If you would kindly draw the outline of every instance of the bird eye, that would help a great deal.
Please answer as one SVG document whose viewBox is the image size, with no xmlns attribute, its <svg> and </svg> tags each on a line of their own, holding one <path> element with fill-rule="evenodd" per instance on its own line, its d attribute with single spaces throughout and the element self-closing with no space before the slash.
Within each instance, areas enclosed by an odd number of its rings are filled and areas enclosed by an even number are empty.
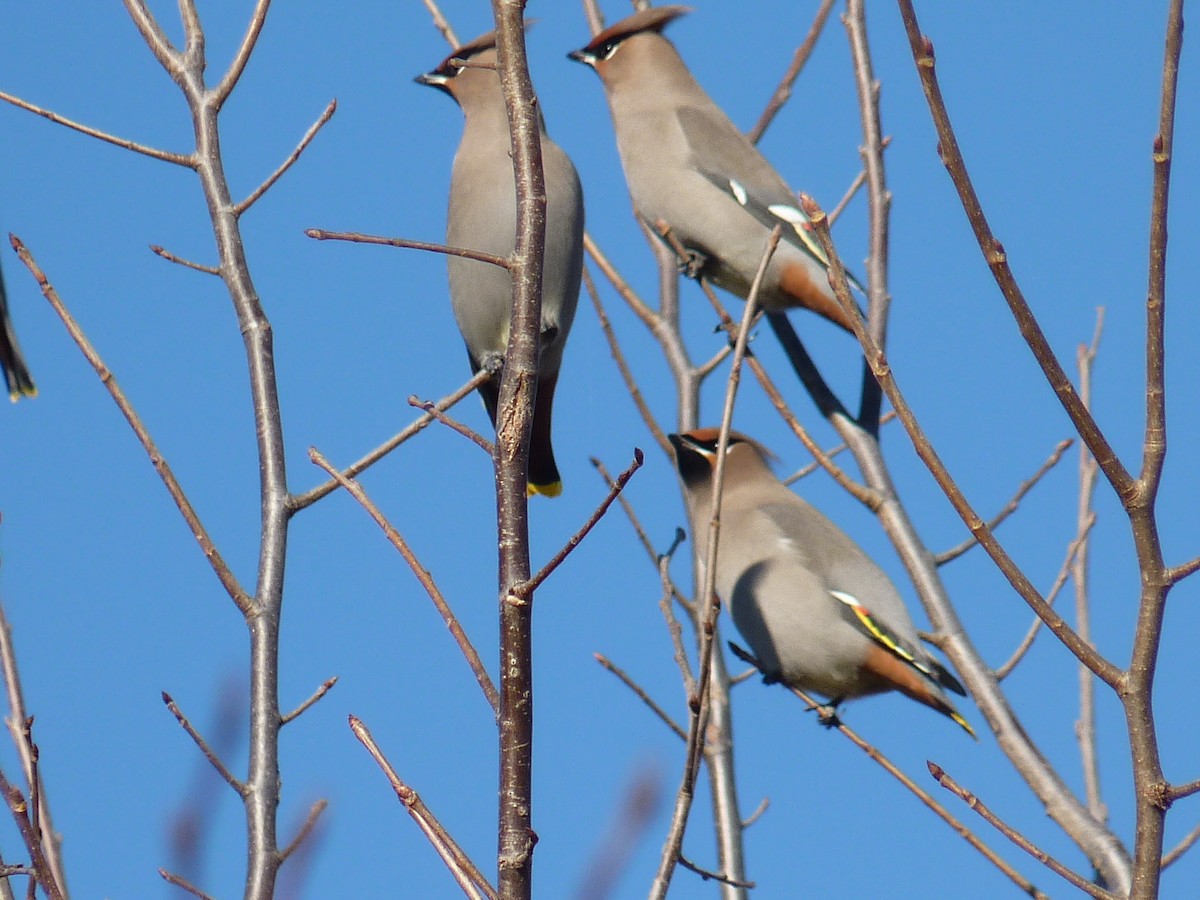
<svg viewBox="0 0 1200 900">
<path fill-rule="evenodd" d="M 623 42 L 617 39 L 612 39 L 605 42 L 598 47 L 595 52 L 596 57 L 603 60 L 611 59 L 615 54 Z"/>
</svg>

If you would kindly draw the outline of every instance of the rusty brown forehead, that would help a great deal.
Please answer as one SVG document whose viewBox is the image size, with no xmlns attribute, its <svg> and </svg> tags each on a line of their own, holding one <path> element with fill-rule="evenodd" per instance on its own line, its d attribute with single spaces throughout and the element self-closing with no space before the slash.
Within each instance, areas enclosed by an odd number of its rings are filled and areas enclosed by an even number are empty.
<svg viewBox="0 0 1200 900">
<path fill-rule="evenodd" d="M 610 26 L 596 35 L 584 49 L 593 50 L 607 43 L 622 39 L 643 31 L 654 31 L 659 32 L 671 21 L 692 11 L 690 7 L 679 5 L 670 5 L 650 8 L 637 13 Z"/>
</svg>

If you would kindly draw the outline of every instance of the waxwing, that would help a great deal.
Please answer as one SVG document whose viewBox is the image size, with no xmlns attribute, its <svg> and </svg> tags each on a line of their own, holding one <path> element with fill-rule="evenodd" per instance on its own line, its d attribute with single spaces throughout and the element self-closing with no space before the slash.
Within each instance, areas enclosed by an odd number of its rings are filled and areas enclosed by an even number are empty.
<svg viewBox="0 0 1200 900">
<path fill-rule="evenodd" d="M 15 402 L 22 396 L 36 397 L 37 390 L 24 361 L 8 311 L 7 300 L 2 272 L 0 272 L 0 371 L 2 371 L 10 399 Z"/>
<path fill-rule="evenodd" d="M 508 121 L 497 70 L 496 40 L 494 31 L 458 48 L 433 71 L 416 77 L 419 83 L 442 89 L 458 103 L 466 117 L 463 135 L 453 163 L 448 213 L 446 244 L 507 258 L 515 248 L 516 200 Z M 560 495 L 562 487 L 551 444 L 551 410 L 564 347 L 576 311 L 582 268 L 584 217 L 581 186 L 574 166 L 542 129 L 541 144 L 547 201 L 541 318 L 541 342 L 536 401 L 530 443 L 528 473 L 530 494 Z M 513 287 L 507 270 L 487 263 L 448 255 L 451 305 L 466 345 L 472 371 L 498 366 L 507 350 Z M 494 378 L 479 389 L 494 427 L 499 396 L 499 378 Z"/>
<path fill-rule="evenodd" d="M 731 121 L 694 79 L 673 45 L 660 33 L 668 23 L 691 10 L 683 6 L 660 6 L 641 11 L 603 30 L 585 47 L 568 55 L 595 68 L 605 87 L 624 171 L 635 208 L 652 225 L 663 220 L 693 257 L 687 268 L 690 275 L 702 275 L 743 299 L 747 296 L 773 227 L 784 224 L 783 237 L 769 265 L 759 296 L 760 305 L 771 311 L 804 306 L 850 331 L 850 320 L 828 286 L 828 259 L 809 230 L 809 219 L 799 207 L 796 196 L 748 138 Z"/>
<path fill-rule="evenodd" d="M 944 689 L 966 696 L 958 680 L 924 650 L 898 591 L 879 566 L 835 524 L 781 483 L 771 470 L 765 449 L 741 433 L 730 436 L 725 464 L 715 585 L 768 682 L 780 682 L 829 697 L 835 706 L 843 700 L 895 689 L 950 718 L 974 737 L 974 731 L 948 699 Z M 689 517 L 700 560 L 705 559 L 718 435 L 716 428 L 669 435 L 684 486 Z"/>
</svg>

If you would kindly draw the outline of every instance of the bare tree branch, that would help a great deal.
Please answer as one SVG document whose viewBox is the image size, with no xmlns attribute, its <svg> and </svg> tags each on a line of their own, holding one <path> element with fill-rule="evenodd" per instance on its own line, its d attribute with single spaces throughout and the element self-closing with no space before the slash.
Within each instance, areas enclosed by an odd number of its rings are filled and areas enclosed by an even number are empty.
<svg viewBox="0 0 1200 900">
<path fill-rule="evenodd" d="M 265 21 L 271 0 L 257 0 L 256 4 L 244 37 L 236 53 L 235 57 L 221 81 L 211 92 L 218 109 L 226 100 L 236 86 L 254 50 Z"/>
<path fill-rule="evenodd" d="M 1087 538 L 1095 522 L 1094 516 L 1081 525 L 1081 530 L 1068 546 L 1065 558 L 1053 583 L 1045 597 L 1047 604 L 1053 604 L 1064 586 L 1073 566 L 1077 561 L 1078 555 L 1087 546 Z M 997 680 L 1002 680 L 1007 677 L 1027 653 L 1044 623 L 1042 619 L 1035 615 L 1028 631 L 1010 658 L 994 671 Z"/>
<path fill-rule="evenodd" d="M 30 721 L 25 704 L 11 628 L 4 606 L 0 602 L 0 663 L 9 709 L 6 724 L 12 737 L 31 796 L 42 835 L 42 850 L 55 882 L 66 892 L 67 885 L 62 857 L 62 838 L 55 830 L 43 780 L 36 762 L 34 746 L 25 723 Z M 11 891 L 6 880 L 0 890 L 8 890 L 7 898 L 11 898 Z"/>
<path fill-rule="evenodd" d="M 1078 556 L 1087 545 L 1087 538 L 1095 522 L 1094 515 L 1079 526 L 1081 530 L 1068 546 L 1065 558 L 1055 579 L 1045 596 L 1047 604 L 1053 604 L 1078 560 Z M 995 670 L 995 676 L 998 681 L 1006 678 L 1025 656 L 1032 645 L 1043 624 L 1043 620 L 1035 615 L 1028 631 L 1010 658 L 1002 665 Z"/>
<path fill-rule="evenodd" d="M 195 168 L 195 157 L 190 155 L 161 150 L 104 132 L 79 123 L 0 90 L 0 99 L 13 105 L 47 119 L 55 123 L 110 144 L 162 161 L 189 168 Z"/>
<path fill-rule="evenodd" d="M 622 669 L 614 664 L 605 656 L 599 653 L 593 653 L 594 657 L 601 666 L 613 674 L 627 686 L 666 726 L 682 740 L 687 741 L 687 734 L 681 726 L 676 723 L 662 707 L 655 702 L 643 688 L 639 685 Z"/>
<path fill-rule="evenodd" d="M 753 143 L 757 144 L 775 117 L 791 97 L 792 89 L 812 53 L 818 39 L 823 31 L 835 0 L 822 0 L 806 36 L 795 52 L 788 68 L 759 119 L 747 135 Z"/>
<path fill-rule="evenodd" d="M 446 865 L 466 896 L 475 900 L 485 897 L 495 900 L 499 895 L 449 833 L 433 814 L 414 790 L 404 783 L 386 758 L 363 722 L 352 714 L 349 718 L 350 728 L 384 773 L 400 801 Z"/>
<path fill-rule="evenodd" d="M 281 716 L 281 725 L 286 725 L 297 718 L 323 698 L 335 685 L 338 680 L 338 676 L 333 676 L 321 684 L 315 692 L 295 709 L 291 712 Z"/>
<path fill-rule="evenodd" d="M 254 607 L 254 601 L 245 592 L 213 542 L 186 494 L 131 403 L 120 387 L 111 371 L 105 364 L 26 247 L 17 236 L 9 234 L 10 242 L 39 285 L 43 294 L 62 320 L 72 338 L 90 363 L 139 440 L 221 584 L 242 613 L 249 616 Z"/>
<path fill-rule="evenodd" d="M 1022 482 L 1013 496 L 986 525 L 992 532 L 1019 508 L 1020 503 L 1027 494 L 1060 460 L 1068 448 L 1074 443 L 1073 439 L 1063 439 L 1055 448 L 1050 456 L 1031 477 Z M 978 540 L 972 536 L 959 544 L 937 555 L 934 560 L 939 567 L 956 559 L 972 548 L 978 545 Z"/>
<path fill-rule="evenodd" d="M 640 449 L 634 448 L 634 462 L 620 474 L 610 488 L 608 494 L 589 518 L 558 552 L 525 584 L 515 590 L 516 594 L 524 598 L 530 596 L 586 537 L 604 515 L 628 482 L 643 464 L 644 456 Z"/>
<path fill-rule="evenodd" d="M 1023 337 L 1082 439 L 1088 446 L 1118 496 L 1125 500 L 1134 489 L 1133 479 L 1121 462 L 1097 423 L 1084 406 L 1035 319 L 1009 266 L 1003 246 L 993 235 L 968 173 L 942 97 L 936 74 L 932 41 L 921 34 L 911 0 L 898 0 L 917 71 L 923 87 L 938 135 L 939 154 L 951 177 L 985 259 L 1011 311 Z"/>
<path fill-rule="evenodd" d="M 298 160 L 301 155 L 307 148 L 319 131 L 333 116 L 337 109 L 337 100 L 333 98 L 327 106 L 320 117 L 307 131 L 297 146 L 279 167 L 253 192 L 234 207 L 234 213 L 239 217 L 268 191 Z M 267 0 L 262 0 L 259 5 L 265 7 Z"/>
<path fill-rule="evenodd" d="M 672 821 L 664 846 L 658 870 L 650 891 L 651 900 L 660 900 L 666 896 L 676 864 L 680 858 L 683 838 L 694 795 L 694 788 L 704 750 L 709 709 L 709 692 L 713 679 L 716 627 L 719 605 L 715 594 L 716 558 L 720 528 L 720 516 L 726 456 L 742 362 L 745 358 L 750 329 L 756 310 L 759 292 L 766 269 L 778 245 L 782 232 L 781 226 L 776 226 L 771 233 L 747 297 L 727 384 L 724 407 L 717 445 L 713 479 L 711 512 L 709 517 L 703 587 L 697 600 L 697 615 L 699 644 L 697 685 L 694 696 L 689 698 L 690 716 L 686 757 L 681 785 L 677 795 Z"/>
<path fill-rule="evenodd" d="M 217 267 L 205 265 L 188 260 L 178 256 L 168 251 L 159 245 L 151 244 L 150 247 L 151 251 L 165 260 L 203 273 L 216 276 L 220 276 L 220 271 Z"/>
<path fill-rule="evenodd" d="M 334 240 L 414 249 L 460 257 L 483 262 L 503 268 L 510 268 L 511 264 L 509 259 L 465 248 L 451 247 L 439 244 L 398 238 L 391 238 L 354 232 L 333 232 L 320 229 L 310 228 L 305 231 L 306 236 L 316 240 Z"/>
<path fill-rule="evenodd" d="M 220 776 L 228 784 L 240 795 L 244 795 L 247 789 L 246 785 L 235 777 L 231 773 L 181 710 L 168 692 L 164 691 L 160 694 L 163 701 L 169 710 Z"/>
<path fill-rule="evenodd" d="M 163 868 L 159 868 L 157 873 L 168 883 L 177 886 L 201 900 L 216 900 L 212 896 L 202 891 L 198 888 L 191 884 L 181 876 L 172 873 Z"/>
<path fill-rule="evenodd" d="M 941 785 L 959 797 L 973 810 L 1015 844 L 1080 890 L 1099 900 L 1118 900 L 1118 895 L 1109 892 L 1083 878 L 1069 869 L 1056 859 L 1038 848 L 1021 834 L 998 818 L 978 797 L 961 787 L 937 764 L 931 762 L 927 764 L 932 775 Z"/>
<path fill-rule="evenodd" d="M 406 541 L 370 499 L 359 484 L 338 472 L 319 451 L 310 447 L 309 456 L 312 461 L 331 475 L 364 509 L 384 532 L 386 538 L 401 555 L 426 591 L 438 611 L 472 671 L 495 716 L 499 714 L 500 704 L 499 695 L 481 659 L 428 570 L 423 567 Z"/>
<path fill-rule="evenodd" d="M 339 473 L 346 478 L 354 478 L 402 444 L 417 434 L 434 421 L 436 417 L 430 413 L 426 413 L 393 437 Z M 459 388 L 434 404 L 438 411 L 447 411 L 495 375 L 487 369 L 478 372 Z M 292 498 L 290 506 L 293 513 L 304 509 L 336 490 L 340 484 L 334 477 L 324 483 Z"/>
</svg>

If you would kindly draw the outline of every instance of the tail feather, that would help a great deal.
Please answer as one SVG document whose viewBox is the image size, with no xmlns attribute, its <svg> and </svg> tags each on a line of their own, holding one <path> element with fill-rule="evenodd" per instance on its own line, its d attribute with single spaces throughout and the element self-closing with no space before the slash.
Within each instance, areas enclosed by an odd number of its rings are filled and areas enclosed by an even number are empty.
<svg viewBox="0 0 1200 900">
<path fill-rule="evenodd" d="M 551 436 L 552 408 L 557 379 L 557 375 L 539 379 L 530 442 L 528 468 L 528 485 L 529 495 L 539 494 L 549 497 L 558 497 L 562 492 L 562 482 L 554 457 Z"/>
</svg>

